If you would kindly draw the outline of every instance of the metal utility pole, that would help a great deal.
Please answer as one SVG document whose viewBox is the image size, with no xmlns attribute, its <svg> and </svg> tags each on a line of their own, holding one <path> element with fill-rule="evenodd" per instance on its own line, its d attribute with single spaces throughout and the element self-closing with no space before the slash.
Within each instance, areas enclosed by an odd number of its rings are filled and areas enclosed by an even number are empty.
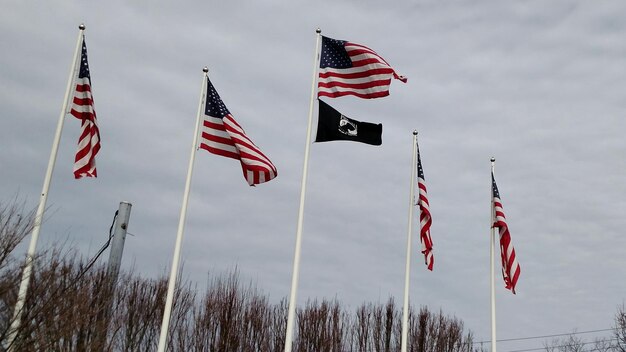
<svg viewBox="0 0 626 352">
<path fill-rule="evenodd" d="M 92 346 L 96 346 L 95 350 L 103 348 L 106 344 L 109 322 L 113 313 L 112 309 L 115 295 L 115 290 L 120 268 L 130 214 L 131 207 L 131 203 L 122 201 L 114 218 L 114 222 L 109 230 L 109 234 L 114 233 L 102 250 L 110 245 L 110 254 L 107 269 L 107 280 L 104 287 L 99 293 L 99 310 L 98 317 L 95 323 L 96 324 L 95 335 L 93 339 Z"/>
<path fill-rule="evenodd" d="M 119 274 L 123 252 L 132 204 L 128 202 L 122 201 L 119 206 L 114 234 L 111 243 L 110 253 L 107 271 L 111 280 L 112 285 L 114 285 Z"/>
</svg>

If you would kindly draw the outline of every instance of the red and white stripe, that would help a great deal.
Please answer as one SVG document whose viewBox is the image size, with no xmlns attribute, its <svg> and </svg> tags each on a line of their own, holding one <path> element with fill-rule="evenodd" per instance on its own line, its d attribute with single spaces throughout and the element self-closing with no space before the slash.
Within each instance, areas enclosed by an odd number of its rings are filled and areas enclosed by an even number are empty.
<svg viewBox="0 0 626 352">
<path fill-rule="evenodd" d="M 432 222 L 432 220 L 429 208 L 429 202 L 427 196 L 427 191 L 424 178 L 418 177 L 418 184 L 419 192 L 417 204 L 419 205 L 420 211 L 420 237 L 422 249 L 421 251 L 425 257 L 425 263 L 428 269 L 432 271 L 434 266 L 433 245 L 432 239 L 430 233 L 430 229 Z"/>
<path fill-rule="evenodd" d="M 250 186 L 269 181 L 277 176 L 277 169 L 273 164 L 247 136 L 241 126 L 236 122 L 230 113 L 222 119 L 205 115 L 202 132 L 201 148 L 215 154 L 239 160 L 241 164 L 244 177 Z"/>
<path fill-rule="evenodd" d="M 493 200 L 493 209 L 495 216 L 495 221 L 493 226 L 499 230 L 500 246 L 501 251 L 502 269 L 503 276 L 505 283 L 505 287 L 510 290 L 515 294 L 515 287 L 521 271 L 516 257 L 515 250 L 511 242 L 511 238 L 500 198 L 494 195 Z"/>
<path fill-rule="evenodd" d="M 345 42 L 345 48 L 354 66 L 350 68 L 320 68 L 318 84 L 318 96 L 337 97 L 352 95 L 367 99 L 383 97 L 389 95 L 389 87 L 393 78 L 406 82 L 406 78 L 398 75 L 392 67 L 380 56 L 375 51 L 365 46 L 353 43 Z"/>
<path fill-rule="evenodd" d="M 100 138 L 95 109 L 91 91 L 90 80 L 87 76 L 83 78 L 78 77 L 72 106 L 70 113 L 75 117 L 81 120 L 81 130 L 73 171 L 76 179 L 83 177 L 97 177 L 97 172 L 95 160 L 96 155 L 100 149 Z"/>
</svg>

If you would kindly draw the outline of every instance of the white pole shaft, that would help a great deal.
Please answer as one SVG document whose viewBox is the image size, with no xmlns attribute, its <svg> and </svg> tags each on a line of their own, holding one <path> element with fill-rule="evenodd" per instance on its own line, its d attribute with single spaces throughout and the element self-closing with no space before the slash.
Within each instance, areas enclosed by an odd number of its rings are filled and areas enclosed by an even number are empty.
<svg viewBox="0 0 626 352">
<path fill-rule="evenodd" d="M 49 160 L 38 207 L 36 214 L 25 265 L 22 276 L 18 293 L 17 301 L 15 306 L 8 339 L 9 352 L 13 350 L 11 347 L 19 329 L 21 322 L 22 311 L 24 306 L 32 271 L 33 262 L 39 235 L 42 223 L 52 176 L 55 165 L 58 149 L 61 137 L 66 113 L 71 92 L 75 77 L 76 65 L 81 47 L 84 29 L 83 25 L 80 26 L 73 59 L 71 66 L 64 99 L 59 117 L 50 155 Z"/>
<path fill-rule="evenodd" d="M 321 36 L 321 32 L 318 28 L 315 50 L 311 90 L 307 132 L 301 186 L 300 200 L 298 216 L 293 268 L 291 288 L 289 304 L 285 343 L 285 352 L 291 352 L 292 348 L 293 333 L 296 307 L 297 303 L 297 292 L 299 277 L 302 233 L 304 209 L 308 169 L 308 162 L 310 151 L 311 140 L 312 120 L 315 96 L 315 87 L 319 54 L 319 44 Z"/>
<path fill-rule="evenodd" d="M 413 151 L 411 168 L 410 189 L 409 204 L 408 219 L 407 240 L 405 274 L 405 283 L 403 309 L 402 329 L 401 344 L 401 352 L 406 352 L 408 343 L 408 326 L 409 304 L 410 271 L 411 261 L 412 228 L 414 201 L 415 185 L 417 178 L 416 179 L 417 156 L 417 132 L 414 132 L 413 143 Z"/>
<path fill-rule="evenodd" d="M 496 315 L 495 292 L 495 238 L 496 234 L 493 225 L 495 221 L 495 217 L 493 205 L 493 189 L 490 193 L 491 213 L 491 221 L 490 228 L 491 226 L 490 241 L 490 284 L 491 292 L 490 296 L 491 314 L 491 351 L 496 352 Z M 494 169 L 495 159 L 492 159 L 491 164 L 491 171 L 493 175 Z"/>
<path fill-rule="evenodd" d="M 164 352 L 166 349 L 168 332 L 173 302 L 180 257 L 188 203 L 196 152 L 203 104 L 204 102 L 205 88 L 207 84 L 207 71 L 205 68 L 201 89 L 200 101 L 198 107 L 197 118 L 194 132 L 194 136 L 190 154 L 188 170 L 181 209 L 175 246 L 170 276 L 168 283 L 168 288 L 165 307 L 162 322 L 158 347 L 158 352 Z"/>
</svg>

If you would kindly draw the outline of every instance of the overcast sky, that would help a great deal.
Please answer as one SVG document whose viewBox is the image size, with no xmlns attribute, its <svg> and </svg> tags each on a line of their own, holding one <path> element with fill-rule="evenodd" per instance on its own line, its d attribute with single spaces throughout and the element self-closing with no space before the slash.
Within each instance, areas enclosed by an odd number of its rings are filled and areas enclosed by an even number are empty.
<svg viewBox="0 0 626 352">
<path fill-rule="evenodd" d="M 106 240 L 112 217 L 121 200 L 133 203 L 122 267 L 149 277 L 169 275 L 204 67 L 208 65 L 211 80 L 232 114 L 278 169 L 277 179 L 253 188 L 246 185 L 238 162 L 198 150 L 182 250 L 183 278 L 204 287 L 208 273 L 225 273 L 237 267 L 244 282 L 252 281 L 275 302 L 289 296 L 315 48 L 315 28 L 321 28 L 324 35 L 370 46 L 410 81 L 393 81 L 389 97 L 371 100 L 346 97 L 325 100 L 350 118 L 383 124 L 383 146 L 377 147 L 345 141 L 311 145 L 298 303 L 315 298 L 335 298 L 351 308 L 363 302 L 384 302 L 391 296 L 402 303 L 413 129 L 419 130 L 419 143 L 433 218 L 434 272 L 426 271 L 415 227 L 411 276 L 411 303 L 458 316 L 479 340 L 490 340 L 489 296 L 490 156 L 496 157 L 496 178 L 521 269 L 516 296 L 507 291 L 497 271 L 498 338 L 502 339 L 611 328 L 617 307 L 626 296 L 626 139 L 626 1 L 420 1 L 400 4 L 368 1 L 266 2 L 208 1 L 97 2 L 43 1 L 5 1 L 0 19 L 0 203 L 19 195 L 31 208 L 37 206 L 80 23 L 84 21 L 94 97 L 103 146 L 97 157 L 98 179 L 73 180 L 72 167 L 80 123 L 71 116 L 66 119 L 48 201 L 49 212 L 37 248 L 44 249 L 63 240 L 89 258 Z M 512 351 L 521 345 L 502 342 L 499 351 Z M 542 340 L 524 342 L 523 347 L 542 347 Z M 584 334 L 585 339 L 610 333 Z"/>
</svg>

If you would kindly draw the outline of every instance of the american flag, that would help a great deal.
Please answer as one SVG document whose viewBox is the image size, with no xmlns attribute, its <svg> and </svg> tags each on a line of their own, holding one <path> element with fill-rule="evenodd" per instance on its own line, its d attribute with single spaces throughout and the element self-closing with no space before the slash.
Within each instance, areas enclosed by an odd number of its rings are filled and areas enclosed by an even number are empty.
<svg viewBox="0 0 626 352">
<path fill-rule="evenodd" d="M 392 77 L 406 83 L 408 79 L 397 74 L 389 64 L 373 50 L 365 46 L 341 40 L 334 39 L 322 36 L 322 44 L 318 85 L 318 97 L 324 96 L 333 98 L 348 95 L 352 95 L 362 98 L 368 99 L 384 97 L 388 95 Z"/>
<path fill-rule="evenodd" d="M 425 257 L 425 263 L 428 269 L 432 271 L 434 263 L 434 257 L 432 251 L 433 245 L 430 233 L 430 229 L 432 221 L 429 209 L 429 202 L 427 196 L 427 189 L 425 184 L 425 180 L 419 152 L 419 147 L 417 147 L 417 161 L 418 183 L 419 193 L 417 203 L 420 209 L 420 237 L 422 248 L 422 252 Z"/>
<path fill-rule="evenodd" d="M 515 287 L 520 274 L 520 267 L 518 263 L 513 245 L 511 243 L 511 238 L 502 205 L 499 193 L 493 173 L 492 174 L 492 179 L 493 211 L 495 216 L 495 220 L 493 227 L 499 230 L 500 243 L 502 266 L 502 272 L 505 283 L 505 287 L 510 290 L 515 294 Z"/>
<path fill-rule="evenodd" d="M 73 101 L 70 113 L 75 117 L 81 120 L 81 131 L 78 143 L 73 172 L 76 179 L 83 177 L 97 177 L 97 173 L 95 161 L 95 157 L 100 149 L 100 138 L 93 98 L 91 91 L 91 83 L 87 57 L 87 50 L 84 37 L 83 36 L 82 45 L 81 59 Z"/>
<path fill-rule="evenodd" d="M 277 169 L 273 164 L 258 148 L 247 136 L 242 128 L 235 120 L 223 102 L 209 79 L 207 77 L 207 97 L 200 148 L 205 149 L 211 153 L 239 160 L 243 170 L 244 177 L 251 186 L 269 181 L 277 176 Z"/>
</svg>

